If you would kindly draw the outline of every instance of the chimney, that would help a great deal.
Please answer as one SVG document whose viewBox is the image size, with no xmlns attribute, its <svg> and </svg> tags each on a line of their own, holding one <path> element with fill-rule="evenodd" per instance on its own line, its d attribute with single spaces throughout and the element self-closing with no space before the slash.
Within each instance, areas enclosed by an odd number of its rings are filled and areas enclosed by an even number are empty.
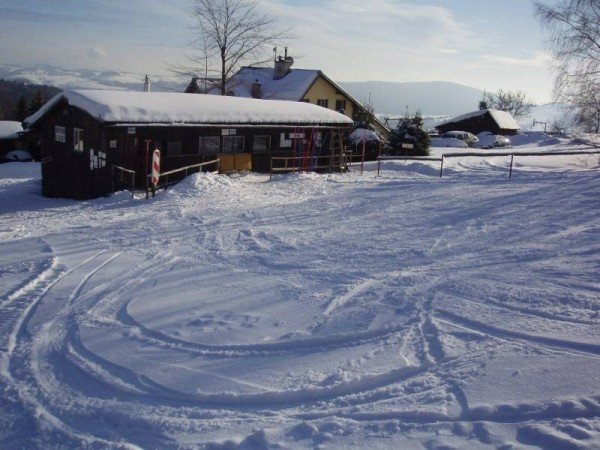
<svg viewBox="0 0 600 450">
<path fill-rule="evenodd" d="M 261 98 L 261 83 L 257 80 L 259 79 L 254 79 L 256 80 L 252 83 L 251 90 L 251 94 L 252 98 L 259 99 Z"/>
<path fill-rule="evenodd" d="M 273 79 L 276 80 L 284 78 L 291 70 L 291 68 L 294 62 L 293 58 L 290 56 L 288 56 L 288 50 L 285 46 L 285 56 L 283 57 L 279 56 L 275 61 L 275 65 Z"/>
<path fill-rule="evenodd" d="M 151 83 L 149 78 L 147 74 L 145 77 L 144 88 L 144 92 L 150 92 L 150 89 Z"/>
</svg>

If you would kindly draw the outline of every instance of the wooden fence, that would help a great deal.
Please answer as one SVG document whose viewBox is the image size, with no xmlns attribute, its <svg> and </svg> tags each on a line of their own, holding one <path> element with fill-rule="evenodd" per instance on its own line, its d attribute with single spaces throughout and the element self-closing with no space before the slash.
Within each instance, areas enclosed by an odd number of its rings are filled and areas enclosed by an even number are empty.
<svg viewBox="0 0 600 450">
<path fill-rule="evenodd" d="M 311 156 L 307 157 L 301 156 L 292 156 L 272 157 L 270 163 L 270 179 L 274 173 L 289 173 L 302 171 L 307 159 L 310 163 L 308 165 L 311 171 L 324 170 L 331 172 L 337 169 L 342 169 L 345 164 L 345 160 L 338 155 L 326 155 L 322 156 Z"/>
</svg>

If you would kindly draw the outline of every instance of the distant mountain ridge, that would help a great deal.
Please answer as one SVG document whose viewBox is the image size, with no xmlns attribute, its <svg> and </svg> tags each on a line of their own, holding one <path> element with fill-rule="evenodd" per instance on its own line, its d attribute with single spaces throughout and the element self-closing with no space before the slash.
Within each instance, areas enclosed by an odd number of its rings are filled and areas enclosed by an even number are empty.
<svg viewBox="0 0 600 450">
<path fill-rule="evenodd" d="M 366 82 L 339 82 L 340 86 L 358 100 L 364 103 L 370 97 L 375 109 L 378 114 L 402 114 L 406 111 L 412 114 L 418 110 L 424 115 L 457 115 L 476 110 L 483 93 L 483 90 L 450 82 L 439 81 L 429 82 L 392 82 L 368 81 Z"/>
<path fill-rule="evenodd" d="M 461 114 L 476 109 L 482 94 L 482 90 L 454 83 L 441 81 L 433 82 L 393 82 L 368 81 L 364 82 L 339 82 L 340 86 L 362 103 L 370 97 L 378 114 L 403 114 L 408 106 L 408 111 L 412 113 L 419 109 L 424 115 L 450 115 Z M 31 83 L 55 86 L 61 89 L 101 89 L 142 90 L 145 74 L 135 74 L 119 71 L 103 71 L 80 69 L 64 69 L 46 65 L 25 66 L 13 65 L 0 65 L 0 79 L 25 81 Z M 183 91 L 189 82 L 189 78 L 176 75 L 150 75 L 153 91 Z"/>
</svg>

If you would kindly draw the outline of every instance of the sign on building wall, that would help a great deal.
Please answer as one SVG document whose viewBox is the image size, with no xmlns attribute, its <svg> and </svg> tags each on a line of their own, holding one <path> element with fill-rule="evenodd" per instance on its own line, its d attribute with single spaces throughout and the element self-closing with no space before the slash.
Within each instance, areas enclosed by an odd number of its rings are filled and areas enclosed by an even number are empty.
<svg viewBox="0 0 600 450">
<path fill-rule="evenodd" d="M 57 126 L 59 125 L 55 126 L 55 141 L 58 142 L 62 143 L 66 143 L 66 128 L 63 126 Z"/>
</svg>

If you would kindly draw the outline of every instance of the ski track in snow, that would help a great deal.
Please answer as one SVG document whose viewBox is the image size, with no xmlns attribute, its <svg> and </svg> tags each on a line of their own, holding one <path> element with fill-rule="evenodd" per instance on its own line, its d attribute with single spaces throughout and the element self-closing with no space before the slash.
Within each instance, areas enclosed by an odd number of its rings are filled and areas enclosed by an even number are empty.
<svg viewBox="0 0 600 450">
<path fill-rule="evenodd" d="M 0 447 L 180 448 L 365 447 L 426 448 L 495 448 L 526 445 L 535 448 L 595 448 L 600 446 L 600 346 L 593 333 L 600 323 L 597 273 L 599 265 L 598 186 L 596 172 L 567 170 L 558 173 L 522 164 L 511 182 L 501 178 L 506 168 L 500 159 L 451 164 L 446 178 L 413 173 L 420 166 L 389 163 L 378 178 L 369 164 L 365 176 L 298 174 L 267 180 L 259 175 L 232 177 L 197 175 L 149 201 L 128 199 L 126 193 L 84 203 L 33 198 L 40 208 L 9 207 L 7 226 L 0 240 L 0 352 L 0 385 L 6 405 L 0 408 Z M 570 365 L 580 365 L 570 384 L 561 382 L 561 364 Z M 533 389 L 539 379 L 557 389 Z M 18 192 L 19 180 L 7 184 Z"/>
</svg>

